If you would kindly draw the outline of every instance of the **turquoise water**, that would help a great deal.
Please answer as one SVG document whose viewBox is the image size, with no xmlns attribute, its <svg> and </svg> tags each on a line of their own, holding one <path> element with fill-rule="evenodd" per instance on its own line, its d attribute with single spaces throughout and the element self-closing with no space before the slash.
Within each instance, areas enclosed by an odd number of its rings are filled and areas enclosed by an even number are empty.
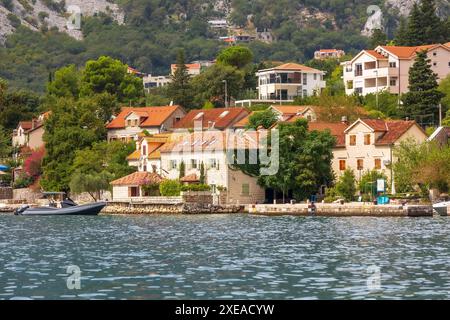
<svg viewBox="0 0 450 320">
<path fill-rule="evenodd" d="M 0 214 L 0 299 L 231 299 L 379 299 L 388 298 L 431 299 L 450 298 L 450 220 L 446 218 L 324 218 L 306 217 L 265 217 L 240 215 L 194 216 L 110 216 L 88 217 L 19 217 Z M 69 289 L 67 267 L 73 265 L 81 270 L 80 289 Z"/>
</svg>

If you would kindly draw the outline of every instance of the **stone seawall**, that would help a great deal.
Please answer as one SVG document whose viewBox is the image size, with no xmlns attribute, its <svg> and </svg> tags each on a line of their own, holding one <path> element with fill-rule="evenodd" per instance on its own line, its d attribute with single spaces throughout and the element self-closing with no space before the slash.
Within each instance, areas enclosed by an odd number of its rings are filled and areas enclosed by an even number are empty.
<svg viewBox="0 0 450 320">
<path fill-rule="evenodd" d="M 361 216 L 384 217 L 428 217 L 433 216 L 433 210 L 432 206 L 422 205 L 407 206 L 393 205 L 378 206 L 371 204 L 346 204 L 342 205 L 338 204 L 316 204 L 315 216 L 333 216 L 340 217 Z M 289 215 L 308 216 L 312 215 L 307 204 L 289 204 L 281 205 L 250 205 L 247 209 L 250 214 L 270 215 Z"/>
<path fill-rule="evenodd" d="M 102 210 L 102 214 L 128 214 L 132 215 L 149 214 L 230 214 L 242 212 L 244 208 L 240 206 L 215 206 L 210 204 L 190 203 L 169 204 L 141 203 L 111 202 Z"/>
<path fill-rule="evenodd" d="M 8 187 L 0 187 L 0 200 L 12 199 L 13 197 L 13 189 Z"/>
</svg>

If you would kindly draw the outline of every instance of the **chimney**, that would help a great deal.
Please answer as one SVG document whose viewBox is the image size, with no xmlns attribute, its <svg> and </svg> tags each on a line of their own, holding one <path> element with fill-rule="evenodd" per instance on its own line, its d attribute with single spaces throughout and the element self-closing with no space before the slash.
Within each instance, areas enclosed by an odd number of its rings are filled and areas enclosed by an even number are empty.
<svg viewBox="0 0 450 320">
<path fill-rule="evenodd" d="M 348 125 L 349 124 L 347 116 L 343 116 L 341 119 L 341 122 L 344 124 Z"/>
</svg>

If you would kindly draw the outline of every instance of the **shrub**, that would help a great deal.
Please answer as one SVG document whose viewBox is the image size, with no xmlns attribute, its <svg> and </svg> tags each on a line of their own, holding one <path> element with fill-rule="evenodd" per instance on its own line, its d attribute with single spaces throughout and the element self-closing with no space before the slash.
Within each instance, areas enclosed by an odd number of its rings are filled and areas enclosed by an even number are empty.
<svg viewBox="0 0 450 320">
<path fill-rule="evenodd" d="M 154 183 L 156 184 L 151 184 L 143 186 L 142 189 L 144 192 L 145 196 L 159 196 L 160 194 L 160 184 L 158 184 Z"/>
<path fill-rule="evenodd" d="M 336 190 L 337 194 L 341 196 L 347 201 L 352 201 L 356 192 L 355 177 L 353 170 L 347 169 L 339 179 L 338 183 L 336 185 Z"/>
<path fill-rule="evenodd" d="M 26 175 L 20 175 L 16 180 L 14 184 L 14 188 L 18 189 L 23 188 L 28 188 L 34 182 L 33 178 Z"/>
<path fill-rule="evenodd" d="M 387 177 L 383 174 L 375 170 L 371 171 L 366 171 L 361 178 L 360 182 L 358 187 L 361 194 L 376 195 L 377 193 L 377 180 L 379 179 L 383 179 L 387 182 L 388 181 Z"/>
<path fill-rule="evenodd" d="M 181 191 L 181 185 L 178 180 L 165 180 L 160 184 L 159 189 L 161 195 L 164 196 L 179 196 Z"/>
<path fill-rule="evenodd" d="M 15 15 L 11 13 L 7 15 L 7 17 L 12 27 L 17 28 L 21 25 L 21 20 Z"/>
<path fill-rule="evenodd" d="M 208 185 L 204 184 L 188 184 L 190 185 L 185 185 L 181 186 L 181 191 L 185 192 L 192 191 L 197 192 L 206 191 L 210 191 L 211 189 L 212 188 Z"/>
</svg>

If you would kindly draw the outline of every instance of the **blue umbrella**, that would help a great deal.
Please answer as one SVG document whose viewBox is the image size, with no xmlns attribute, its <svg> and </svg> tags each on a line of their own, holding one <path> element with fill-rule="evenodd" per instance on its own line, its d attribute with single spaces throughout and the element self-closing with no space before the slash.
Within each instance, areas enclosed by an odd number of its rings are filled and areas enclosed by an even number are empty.
<svg viewBox="0 0 450 320">
<path fill-rule="evenodd" d="M 8 171 L 9 170 L 9 166 L 4 165 L 0 165 L 0 171 Z"/>
</svg>

